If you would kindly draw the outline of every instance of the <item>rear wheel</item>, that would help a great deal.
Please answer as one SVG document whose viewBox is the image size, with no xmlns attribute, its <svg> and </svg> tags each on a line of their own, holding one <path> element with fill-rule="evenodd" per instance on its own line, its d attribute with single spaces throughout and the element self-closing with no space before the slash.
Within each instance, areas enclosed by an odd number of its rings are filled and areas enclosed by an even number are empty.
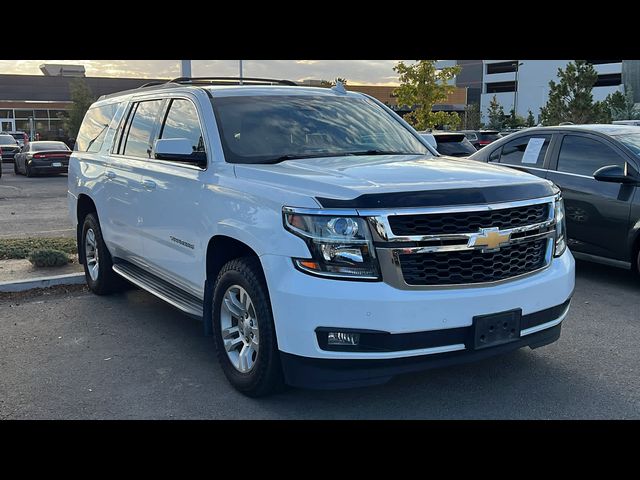
<svg viewBox="0 0 640 480">
<path fill-rule="evenodd" d="M 78 250 L 83 255 L 85 276 L 87 284 L 91 291 L 99 295 L 107 294 L 117 290 L 122 286 L 123 282 L 112 269 L 113 264 L 111 256 L 104 242 L 98 220 L 95 213 L 86 214 L 83 225 L 81 240 Z"/>
<path fill-rule="evenodd" d="M 25 173 L 27 177 L 32 177 L 33 175 L 33 173 L 30 167 L 26 162 L 25 164 Z"/>
<path fill-rule="evenodd" d="M 216 282 L 213 298 L 213 330 L 218 358 L 224 373 L 231 384 L 243 394 L 253 397 L 264 396 L 281 390 L 284 385 L 272 313 L 266 285 L 258 258 L 245 257 L 230 261 L 222 267 Z"/>
<path fill-rule="evenodd" d="M 15 158 L 14 160 L 14 173 L 15 175 L 19 175 L 20 172 L 19 172 L 17 160 Z"/>
</svg>

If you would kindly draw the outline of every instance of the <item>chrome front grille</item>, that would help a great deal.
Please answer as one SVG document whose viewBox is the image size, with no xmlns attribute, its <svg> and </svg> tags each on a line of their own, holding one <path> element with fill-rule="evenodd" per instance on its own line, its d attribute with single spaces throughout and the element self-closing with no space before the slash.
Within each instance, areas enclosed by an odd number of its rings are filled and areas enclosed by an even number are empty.
<svg viewBox="0 0 640 480">
<path fill-rule="evenodd" d="M 484 253 L 479 250 L 464 250 L 416 254 L 399 254 L 400 265 L 405 282 L 410 285 L 455 285 L 494 282 L 522 275 L 539 269 L 544 266 L 547 244 L 545 239 L 532 242 L 521 243 L 502 248 L 493 252 Z"/>
<path fill-rule="evenodd" d="M 542 270 L 551 263 L 555 234 L 554 204 L 558 196 L 538 199 L 498 204 L 402 209 L 390 211 L 359 210 L 359 214 L 368 217 L 384 281 L 400 289 L 425 289 L 488 285 L 514 279 Z"/>
<path fill-rule="evenodd" d="M 418 235 L 426 233 L 433 234 L 451 234 L 473 232 L 488 226 L 505 229 L 525 226 L 543 222 L 549 217 L 549 204 L 537 204 L 513 208 L 507 208 L 496 210 L 460 212 L 437 214 L 394 215 L 389 217 L 389 224 L 393 233 L 397 235 Z"/>
</svg>

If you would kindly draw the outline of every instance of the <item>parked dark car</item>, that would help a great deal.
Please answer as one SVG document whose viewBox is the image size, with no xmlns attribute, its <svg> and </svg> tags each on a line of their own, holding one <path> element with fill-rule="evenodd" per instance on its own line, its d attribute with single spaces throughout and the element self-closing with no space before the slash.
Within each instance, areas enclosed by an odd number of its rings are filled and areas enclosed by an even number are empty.
<svg viewBox="0 0 640 480">
<path fill-rule="evenodd" d="M 4 162 L 14 161 L 14 157 L 20 150 L 20 146 L 12 135 L 3 133 L 0 136 L 0 153 L 2 156 Z"/>
<path fill-rule="evenodd" d="M 68 164 L 71 151 L 63 142 L 55 141 L 35 141 L 27 144 L 20 153 L 16 155 L 14 165 L 14 171 L 16 174 L 24 174 L 29 177 L 37 173 L 67 173 L 68 169 Z"/>
<path fill-rule="evenodd" d="M 21 148 L 26 144 L 29 142 L 29 137 L 26 132 L 20 131 L 3 131 L 2 134 L 8 134 L 13 136 L 16 140 L 18 144 Z"/>
<path fill-rule="evenodd" d="M 438 152 L 443 155 L 458 157 L 467 157 L 476 152 L 476 148 L 469 142 L 464 133 L 458 132 L 452 132 L 433 131 L 429 132 L 419 132 L 431 145 L 435 147 Z"/>
<path fill-rule="evenodd" d="M 575 257 L 626 268 L 640 269 L 640 127 L 608 125 L 563 126 L 531 128 L 499 140 L 470 157 L 472 159 L 507 166 L 528 172 L 552 181 L 561 189 L 565 204 L 568 244 Z"/>
<path fill-rule="evenodd" d="M 464 133 L 467 138 L 476 149 L 478 150 L 501 138 L 500 132 L 496 130 L 463 130 L 460 132 Z"/>
</svg>

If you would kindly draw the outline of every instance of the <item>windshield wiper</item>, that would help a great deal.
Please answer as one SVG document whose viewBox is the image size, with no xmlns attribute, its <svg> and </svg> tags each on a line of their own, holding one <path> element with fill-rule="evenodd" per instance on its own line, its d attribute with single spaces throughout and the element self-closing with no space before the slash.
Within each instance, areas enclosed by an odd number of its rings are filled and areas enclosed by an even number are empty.
<svg viewBox="0 0 640 480">
<path fill-rule="evenodd" d="M 375 149 L 366 150 L 353 152 L 346 152 L 342 155 L 352 155 L 356 156 L 361 155 L 424 155 L 423 153 L 415 152 L 388 151 L 384 150 Z"/>
</svg>

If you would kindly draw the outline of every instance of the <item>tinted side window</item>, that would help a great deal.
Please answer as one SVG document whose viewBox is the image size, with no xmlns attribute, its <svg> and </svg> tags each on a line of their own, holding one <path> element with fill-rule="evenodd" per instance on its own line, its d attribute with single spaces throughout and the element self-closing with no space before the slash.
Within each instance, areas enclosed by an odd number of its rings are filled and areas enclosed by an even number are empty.
<svg viewBox="0 0 640 480">
<path fill-rule="evenodd" d="M 497 162 L 499 161 L 502 150 L 502 147 L 500 147 L 496 149 L 489 155 L 489 161 L 492 162 Z"/>
<path fill-rule="evenodd" d="M 110 123 L 117 109 L 117 104 L 110 104 L 89 109 L 79 130 L 74 148 L 78 151 L 98 152 L 101 148 Z"/>
<path fill-rule="evenodd" d="M 528 166 L 542 168 L 546 152 L 551 139 L 551 135 L 537 135 L 518 138 L 504 144 L 500 158 L 500 163 L 511 165 Z"/>
<path fill-rule="evenodd" d="M 558 171 L 590 176 L 598 169 L 604 166 L 611 165 L 616 165 L 623 166 L 625 161 L 622 157 L 617 154 L 612 148 L 597 140 L 585 137 L 572 135 L 568 135 L 563 138 L 558 160 Z"/>
<path fill-rule="evenodd" d="M 174 99 L 171 103 L 161 134 L 159 138 L 163 139 L 184 138 L 189 140 L 194 152 L 205 152 L 203 137 L 196 108 L 194 104 L 190 101 L 182 99 Z"/>
<path fill-rule="evenodd" d="M 133 156 L 145 158 L 151 158 L 153 136 L 162 104 L 162 100 L 153 100 L 138 103 L 129 128 L 123 154 Z"/>
</svg>

